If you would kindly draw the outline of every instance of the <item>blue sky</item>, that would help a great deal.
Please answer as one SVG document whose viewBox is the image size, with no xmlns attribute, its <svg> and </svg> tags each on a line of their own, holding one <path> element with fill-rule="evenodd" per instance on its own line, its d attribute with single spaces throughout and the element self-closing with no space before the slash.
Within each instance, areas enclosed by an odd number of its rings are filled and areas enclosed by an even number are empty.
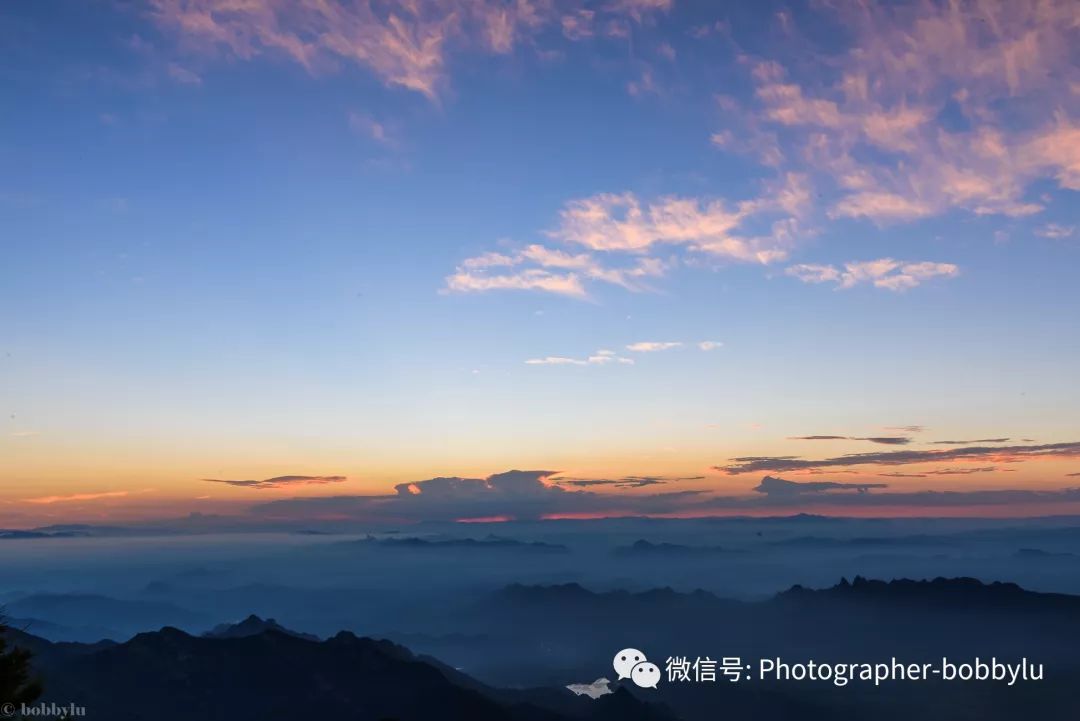
<svg viewBox="0 0 1080 721">
<path fill-rule="evenodd" d="M 1026 445 L 1076 441 L 1077 291 L 1080 79 L 1073 4 L 905 5 L 813 11 L 777 5 L 727 9 L 659 0 L 577 3 L 291 4 L 260 0 L 237 13 L 218 0 L 164 0 L 135 4 L 8 3 L 0 15 L 5 101 L 0 108 L 0 218 L 4 452 L 16 461 L 2 479 L 13 519 L 30 498 L 103 495 L 117 504 L 191 502 L 207 493 L 200 479 L 342 475 L 350 492 L 382 492 L 399 482 L 451 475 L 483 477 L 513 467 L 557 469 L 571 475 L 705 474 L 689 488 L 748 494 L 758 479 L 728 479 L 711 468 L 737 456 L 860 452 L 889 426 L 924 426 L 907 445 L 943 438 L 1007 437 Z M 967 486 L 1063 488 L 1077 463 L 1070 453 L 963 478 Z M 824 448 L 789 436 L 823 434 L 848 436 Z M 249 489 L 222 488 L 223 502 L 252 497 Z"/>
</svg>

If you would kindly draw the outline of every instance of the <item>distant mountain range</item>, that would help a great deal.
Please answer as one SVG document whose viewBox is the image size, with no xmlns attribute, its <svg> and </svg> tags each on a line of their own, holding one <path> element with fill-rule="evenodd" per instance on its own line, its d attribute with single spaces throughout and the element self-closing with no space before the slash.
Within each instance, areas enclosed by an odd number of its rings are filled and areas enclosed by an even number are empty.
<svg viewBox="0 0 1080 721">
<path fill-rule="evenodd" d="M 1013 583 L 998 582 L 984 583 L 974 578 L 938 578 L 931 580 L 917 580 L 901 579 L 889 581 L 871 580 L 856 576 L 851 583 L 844 579 L 832 588 L 815 590 L 796 585 L 776 597 L 777 602 L 797 602 L 804 606 L 822 602 L 828 603 L 857 601 L 865 605 L 878 603 L 935 609 L 992 610 L 1001 611 L 1063 612 L 1076 615 L 1080 621 L 1080 596 L 1054 593 L 1039 593 L 1028 591 Z"/>
<path fill-rule="evenodd" d="M 57 538 L 66 538 L 83 537 L 88 534 L 76 532 L 51 532 L 32 530 L 6 530 L 0 529 L 0 540 L 19 540 L 34 539 Z"/>
<path fill-rule="evenodd" d="M 1072 690 L 1080 675 L 1075 639 L 1080 637 L 1080 596 L 1032 592 L 1010 583 L 983 583 L 970 578 L 878 581 L 858 577 L 818 591 L 797 586 L 761 601 L 733 601 L 702 590 L 686 593 L 664 588 L 640 592 L 590 590 L 576 583 L 540 586 L 512 585 L 492 594 L 454 624 L 465 633 L 485 630 L 487 638 L 456 646 L 441 644 L 439 651 L 445 659 L 484 678 L 503 683 L 513 678 L 543 678 L 553 668 L 566 669 L 585 681 L 603 667 L 602 659 L 613 650 L 629 646 L 646 651 L 650 660 L 672 657 L 736 657 L 749 664 L 766 657 L 792 661 L 877 662 L 895 657 L 909 663 L 957 659 L 1027 659 L 1047 665 L 1048 680 L 1021 688 L 968 684 L 934 684 L 836 689 L 826 684 L 784 684 L 760 680 L 719 690 L 671 684 L 662 689 L 664 700 L 687 720 L 706 721 L 716 718 L 718 699 L 723 698 L 725 714 L 734 709 L 754 719 L 908 719 L 912 717 L 1014 721 L 1020 698 L 1038 719 L 1073 719 Z M 925 707 L 972 708 L 970 715 L 926 715 Z"/>
<path fill-rule="evenodd" d="M 548 553 L 566 553 L 569 549 L 564 545 L 536 541 L 530 542 L 490 535 L 480 539 L 469 538 L 431 539 L 419 537 L 394 537 L 382 538 L 371 536 L 358 540 L 341 542 L 351 546 L 364 545 L 395 549 L 413 549 L 422 550 L 426 549 L 485 550 L 509 550 L 532 551 Z"/>
<path fill-rule="evenodd" d="M 212 622 L 208 616 L 182 608 L 166 601 L 117 599 L 101 595 L 73 593 L 69 594 L 43 593 L 19 597 L 6 603 L 5 613 L 12 618 L 14 626 L 48 638 L 92 642 L 107 638 L 115 640 L 126 639 L 143 630 L 170 625 L 183 626 L 187 628 L 208 628 Z"/>
<path fill-rule="evenodd" d="M 613 551 L 616 555 L 632 557 L 637 556 L 653 556 L 657 557 L 670 556 L 705 556 L 737 552 L 720 546 L 700 546 L 663 542 L 655 543 L 641 538 L 630 545 L 617 548 Z"/>
<path fill-rule="evenodd" d="M 340 633 L 324 641 L 257 616 L 217 627 L 200 638 L 172 628 L 137 635 L 124 643 L 55 643 L 14 631 L 17 641 L 34 651 L 51 701 L 80 704 L 108 721 L 206 719 L 212 721 L 350 719 L 357 721 L 452 719 L 523 721 L 655 721 L 678 718 L 688 721 L 713 721 L 721 708 L 726 716 L 771 721 L 785 719 L 902 721 L 917 715 L 926 720 L 1012 721 L 1021 716 L 1044 721 L 1074 718 L 1074 687 L 1080 676 L 1074 641 L 1080 634 L 1080 596 L 1030 592 L 1012 583 L 984 583 L 969 578 L 879 581 L 856 577 L 817 591 L 799 586 L 758 602 L 732 601 L 704 591 L 685 593 L 663 588 L 639 592 L 590 590 L 578 584 L 511 585 L 436 618 L 418 618 L 408 649 L 394 643 Z M 615 684 L 613 693 L 594 699 L 569 692 L 567 685 L 588 686 L 610 672 L 613 651 L 629 646 L 642 649 L 662 667 L 667 656 L 756 659 L 780 657 L 790 661 L 875 662 L 895 657 L 906 662 L 997 657 L 1012 662 L 1024 657 L 1047 666 L 1046 680 L 1018 688 L 983 684 L 905 684 L 838 689 L 828 684 L 787 684 L 765 681 L 709 687 L 663 683 L 655 693 Z M 931 706 L 943 710 L 936 716 L 923 710 Z M 965 708 L 967 716 L 944 711 Z"/>
</svg>

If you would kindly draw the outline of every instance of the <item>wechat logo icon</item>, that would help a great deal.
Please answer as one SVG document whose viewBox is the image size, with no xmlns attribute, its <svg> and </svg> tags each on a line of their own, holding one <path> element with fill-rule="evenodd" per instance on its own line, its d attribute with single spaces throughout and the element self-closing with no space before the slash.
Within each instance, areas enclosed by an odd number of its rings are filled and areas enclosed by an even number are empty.
<svg viewBox="0 0 1080 721">
<path fill-rule="evenodd" d="M 645 654 L 640 650 L 633 648 L 625 648 L 616 654 L 613 660 L 613 667 L 618 676 L 619 680 L 628 679 L 641 688 L 656 688 L 660 678 L 660 670 L 656 665 L 648 661 Z"/>
</svg>

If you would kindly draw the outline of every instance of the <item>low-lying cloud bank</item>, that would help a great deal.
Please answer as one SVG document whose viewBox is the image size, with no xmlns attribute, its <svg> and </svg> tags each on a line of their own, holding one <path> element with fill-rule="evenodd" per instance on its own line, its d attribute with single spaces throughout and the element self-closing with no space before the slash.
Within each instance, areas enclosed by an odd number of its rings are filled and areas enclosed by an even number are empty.
<svg viewBox="0 0 1080 721">
<path fill-rule="evenodd" d="M 938 450 L 909 450 L 885 452 L 849 454 L 821 459 L 805 459 L 799 456 L 751 456 L 731 458 L 729 464 L 714 466 L 715 470 L 730 475 L 763 472 L 781 472 L 838 467 L 873 465 L 900 465 L 977 460 L 993 460 L 999 462 L 1018 462 L 1036 459 L 1064 459 L 1080 457 L 1080 441 L 1048 444 L 1001 446 L 970 446 Z"/>
<path fill-rule="evenodd" d="M 772 510 L 781 513 L 816 507 L 852 509 L 924 508 L 927 513 L 973 506 L 992 506 L 1080 502 L 1080 489 L 1042 490 L 1027 489 L 886 491 L 885 483 L 843 483 L 831 481 L 793 481 L 767 475 L 750 494 L 719 493 L 708 489 L 688 489 L 655 493 L 641 492 L 596 492 L 592 487 L 640 488 L 664 479 L 653 476 L 631 476 L 621 479 L 559 479 L 557 470 L 515 470 L 480 478 L 442 477 L 397 485 L 393 494 L 282 499 L 252 507 L 251 514 L 262 518 L 282 520 L 327 519 L 386 523 L 465 520 L 532 520 L 550 518 L 631 515 L 705 515 L 725 513 L 752 513 Z"/>
<path fill-rule="evenodd" d="M 815 441 L 836 440 L 849 440 L 866 441 L 883 445 L 906 445 L 912 443 L 912 438 L 905 436 L 854 436 L 832 435 L 808 435 L 804 436 L 799 436 L 789 437 L 789 440 L 811 440 Z"/>
<path fill-rule="evenodd" d="M 321 485 L 344 482 L 348 478 L 338 475 L 324 476 L 285 475 L 261 480 L 237 480 L 204 478 L 203 481 L 207 482 L 225 484 L 233 486 L 261 489 L 272 489 L 308 485 Z"/>
</svg>

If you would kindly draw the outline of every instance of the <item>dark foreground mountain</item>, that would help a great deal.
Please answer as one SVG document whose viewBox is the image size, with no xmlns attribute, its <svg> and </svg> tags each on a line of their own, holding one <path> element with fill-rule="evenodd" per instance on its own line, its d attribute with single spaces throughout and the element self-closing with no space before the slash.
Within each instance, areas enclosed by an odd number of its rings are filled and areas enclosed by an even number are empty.
<svg viewBox="0 0 1080 721">
<path fill-rule="evenodd" d="M 673 717 L 661 707 L 640 701 L 625 689 L 596 700 L 575 696 L 565 689 L 537 689 L 531 692 L 499 692 L 441 665 L 419 658 L 401 646 L 343 632 L 321 643 L 270 627 L 249 635 L 254 622 L 248 619 L 246 628 L 212 637 L 195 637 L 173 628 L 138 635 L 125 643 L 104 645 L 56 644 L 13 631 L 15 643 L 33 650 L 45 688 L 44 702 L 85 707 L 88 720 L 127 721 L 150 719 L 157 721 L 291 721 L 311 719 L 362 721 L 575 721 L 670 721 Z"/>
</svg>

